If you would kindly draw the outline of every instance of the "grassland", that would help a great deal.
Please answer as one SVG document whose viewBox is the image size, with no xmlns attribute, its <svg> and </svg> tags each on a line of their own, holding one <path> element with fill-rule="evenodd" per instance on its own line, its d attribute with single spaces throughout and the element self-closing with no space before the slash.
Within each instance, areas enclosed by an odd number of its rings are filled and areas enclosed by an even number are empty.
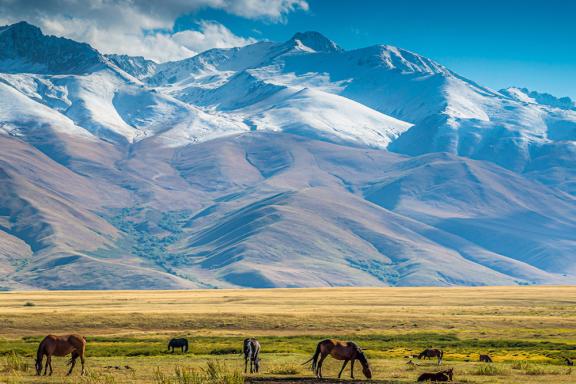
<svg viewBox="0 0 576 384">
<path fill-rule="evenodd" d="M 263 345 L 261 376 L 302 382 L 311 372 L 300 364 L 309 358 L 320 339 L 330 337 L 355 340 L 366 349 L 377 380 L 388 383 L 411 383 L 421 372 L 437 370 L 432 362 L 420 361 L 418 367 L 408 367 L 408 357 L 429 346 L 445 349 L 445 367 L 455 367 L 455 381 L 470 383 L 576 383 L 576 371 L 562 364 L 562 357 L 576 358 L 576 287 L 495 287 L 488 288 L 376 288 L 257 290 L 54 292 L 9 292 L 0 294 L 0 383 L 223 383 L 234 384 L 242 382 L 241 340 L 248 335 L 258 337 Z M 80 333 L 88 338 L 88 376 L 65 378 L 65 359 L 56 357 L 54 364 L 55 372 L 51 379 L 33 377 L 33 356 L 39 341 L 48 334 Z M 189 353 L 172 355 L 165 350 L 168 339 L 175 336 L 188 337 L 192 343 Z M 340 364 L 327 359 L 325 376 L 336 375 Z M 489 353 L 496 362 L 491 365 L 477 363 L 478 353 Z"/>
</svg>

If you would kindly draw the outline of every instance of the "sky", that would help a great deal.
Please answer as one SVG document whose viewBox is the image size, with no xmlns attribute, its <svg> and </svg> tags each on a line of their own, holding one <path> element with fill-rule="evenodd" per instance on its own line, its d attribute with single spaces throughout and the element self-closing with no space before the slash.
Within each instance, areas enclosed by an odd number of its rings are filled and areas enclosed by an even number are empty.
<svg viewBox="0 0 576 384">
<path fill-rule="evenodd" d="M 260 40 L 285 41 L 298 31 L 316 30 L 346 49 L 353 49 L 376 44 L 388 44 L 398 46 L 434 59 L 460 74 L 481 84 L 496 89 L 511 86 L 519 86 L 576 99 L 576 1 L 566 0 L 532 0 L 436 1 L 412 0 L 408 2 L 379 0 L 165 0 L 161 1 L 139 0 L 0 0 L 0 25 L 25 20 L 41 27 L 45 33 L 64 36 L 87 42 L 106 53 L 124 53 L 143 56 L 159 61 L 182 59 L 207 49 L 244 45 Z"/>
</svg>

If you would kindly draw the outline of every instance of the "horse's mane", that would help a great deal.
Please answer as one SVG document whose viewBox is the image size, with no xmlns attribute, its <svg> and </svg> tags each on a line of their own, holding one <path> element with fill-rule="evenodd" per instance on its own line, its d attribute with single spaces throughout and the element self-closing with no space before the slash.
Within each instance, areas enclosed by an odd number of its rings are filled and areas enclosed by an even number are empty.
<svg viewBox="0 0 576 384">
<path fill-rule="evenodd" d="M 369 366 L 369 364 L 364 352 L 359 348 L 358 347 L 357 356 L 358 360 L 363 364 L 361 365 Z"/>
</svg>

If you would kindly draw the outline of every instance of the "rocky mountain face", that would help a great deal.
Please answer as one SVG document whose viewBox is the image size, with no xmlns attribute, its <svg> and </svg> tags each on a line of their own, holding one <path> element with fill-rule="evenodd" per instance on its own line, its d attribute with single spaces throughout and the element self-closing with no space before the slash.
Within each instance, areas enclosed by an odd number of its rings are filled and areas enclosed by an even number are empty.
<svg viewBox="0 0 576 384">
<path fill-rule="evenodd" d="M 0 72 L 15 73 L 28 72 L 50 74 L 83 74 L 103 68 L 104 58 L 94 49 L 87 44 L 63 38 L 43 35 L 40 29 L 25 22 L 21 22 L 16 24 L 0 27 Z"/>
<path fill-rule="evenodd" d="M 141 57 L 103 55 L 86 44 L 45 35 L 35 26 L 20 22 L 0 29 L 0 289 L 75 289 L 255 287 L 571 284 L 576 283 L 576 114 L 572 101 L 518 88 L 495 91 L 464 78 L 432 60 L 399 48 L 382 45 L 347 51 L 317 32 L 299 33 L 285 43 L 262 42 L 239 48 L 210 50 L 185 60 L 158 64 Z"/>
</svg>

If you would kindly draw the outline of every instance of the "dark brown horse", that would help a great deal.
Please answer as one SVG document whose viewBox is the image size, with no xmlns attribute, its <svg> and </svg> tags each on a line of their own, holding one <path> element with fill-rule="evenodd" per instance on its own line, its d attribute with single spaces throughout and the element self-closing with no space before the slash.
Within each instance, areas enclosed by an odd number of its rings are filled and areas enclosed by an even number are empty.
<svg viewBox="0 0 576 384">
<path fill-rule="evenodd" d="M 312 358 L 303 364 L 306 364 L 312 361 L 312 369 L 318 378 L 322 378 L 322 365 L 325 358 L 329 355 L 338 360 L 345 360 L 337 378 L 340 378 L 343 371 L 349 361 L 351 362 L 351 378 L 354 379 L 354 364 L 355 360 L 359 360 L 363 368 L 363 373 L 368 380 L 372 377 L 372 373 L 366 357 L 364 353 L 358 345 L 353 342 L 347 341 L 349 342 L 330 339 L 326 339 L 318 343 L 316 350 Z"/>
<path fill-rule="evenodd" d="M 76 358 L 80 357 L 82 368 L 81 374 L 84 374 L 84 370 L 85 358 L 84 358 L 86 343 L 86 339 L 79 335 L 69 335 L 63 336 L 47 335 L 41 342 L 38 348 L 37 353 L 36 364 L 35 364 L 37 375 L 41 375 L 43 358 L 46 355 L 46 363 L 44 369 L 44 375 L 46 375 L 48 367 L 50 368 L 50 376 L 53 372 L 51 361 L 52 356 L 65 356 L 71 353 L 71 357 L 68 363 L 70 366 L 67 376 L 71 374 L 76 362 Z"/>
<path fill-rule="evenodd" d="M 482 362 L 491 363 L 493 362 L 492 358 L 488 355 L 479 354 L 479 361 Z"/>
<path fill-rule="evenodd" d="M 440 365 L 442 361 L 443 355 L 443 351 L 438 349 L 426 349 L 418 355 L 418 359 L 422 359 L 425 358 L 430 359 L 434 357 L 437 357 L 438 361 L 438 365 Z"/>
<path fill-rule="evenodd" d="M 184 352 L 188 352 L 188 340 L 185 338 L 174 338 L 169 341 L 168 346 L 168 350 L 174 353 L 175 348 L 181 348 L 181 352 L 184 353 Z"/>
<path fill-rule="evenodd" d="M 419 376 L 417 380 L 419 382 L 429 381 L 436 382 L 445 382 L 452 381 L 453 379 L 453 369 L 449 369 L 447 370 L 446 370 L 434 373 L 424 373 Z"/>
<path fill-rule="evenodd" d="M 245 362 L 245 373 L 247 373 L 248 367 L 248 361 L 250 364 L 250 373 L 258 373 L 259 369 L 259 365 L 260 357 L 259 359 L 260 347 L 260 343 L 254 338 L 248 338 L 243 341 L 243 351 Z"/>
<path fill-rule="evenodd" d="M 569 358 L 565 358 L 566 365 L 569 366 L 574 366 L 574 362 Z"/>
</svg>

